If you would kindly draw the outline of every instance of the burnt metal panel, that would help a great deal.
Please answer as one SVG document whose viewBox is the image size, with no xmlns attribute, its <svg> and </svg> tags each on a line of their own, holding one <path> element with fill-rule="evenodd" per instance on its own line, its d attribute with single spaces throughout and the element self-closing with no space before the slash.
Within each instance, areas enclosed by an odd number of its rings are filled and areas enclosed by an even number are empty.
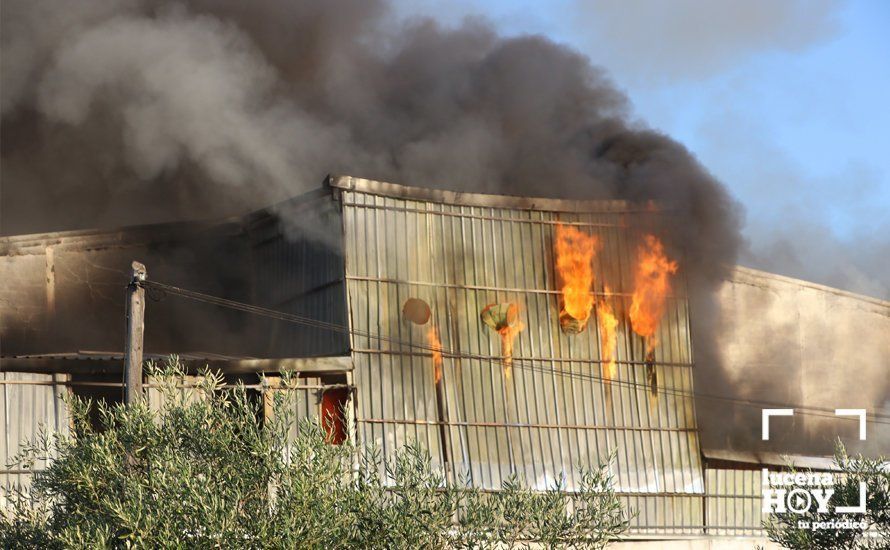
<svg viewBox="0 0 890 550">
<path fill-rule="evenodd" d="M 548 488 L 560 480 L 568 491 L 579 488 L 578 470 L 615 458 L 611 465 L 619 493 L 638 510 L 636 531 L 692 532 L 702 527 L 704 486 L 692 394 L 692 364 L 687 303 L 679 276 L 661 324 L 656 357 L 659 397 L 650 401 L 643 344 L 622 319 L 619 329 L 618 374 L 609 391 L 601 378 L 600 346 L 594 317 L 580 335 L 565 335 L 558 326 L 559 298 L 554 271 L 553 243 L 556 224 L 569 223 L 599 236 L 604 246 L 597 256 L 595 292 L 604 297 L 603 278 L 608 279 L 612 291 L 608 297 L 619 314 L 629 306 L 637 238 L 634 216 L 645 216 L 620 202 L 599 203 L 595 213 L 538 210 L 535 203 L 510 203 L 512 208 L 485 206 L 484 196 L 449 204 L 447 194 L 422 200 L 389 187 L 340 185 L 345 235 L 346 268 L 355 370 L 357 428 L 361 440 L 378 445 L 385 453 L 411 440 L 423 444 L 453 478 L 468 473 L 474 486 L 497 490 L 509 475 L 519 475 L 535 488 Z M 505 368 L 499 336 L 480 321 L 479 314 L 488 303 L 517 303 L 525 328 L 516 338 L 512 368 Z M 431 323 L 420 327 L 401 318 L 401 307 L 409 297 L 427 301 L 432 311 Z M 444 351 L 441 397 L 437 397 L 434 367 L 427 334 L 430 324 L 438 331 Z"/>
<path fill-rule="evenodd" d="M 240 219 L 230 219 L 212 223 L 180 223 L 102 231 L 77 231 L 0 238 L 0 280 L 5 281 L 0 292 L 0 334 L 4 356 L 42 355 L 83 350 L 103 350 L 120 353 L 124 342 L 124 290 L 130 276 L 129 264 L 136 259 L 147 265 L 149 279 L 223 298 L 259 305 L 346 326 L 345 286 L 343 279 L 340 212 L 328 189 L 320 189 Z M 348 338 L 345 332 L 335 332 L 274 320 L 150 290 L 147 294 L 145 352 L 154 355 L 197 353 L 245 358 L 276 358 L 348 355 Z"/>
<path fill-rule="evenodd" d="M 130 277 L 129 263 L 137 259 L 147 264 L 149 278 L 211 294 L 238 299 L 248 298 L 246 247 L 238 224 L 220 223 L 215 226 L 171 224 L 178 232 L 164 226 L 94 233 L 74 232 L 0 239 L 0 276 L 4 282 L 0 303 L 3 321 L 0 330 L 4 355 L 36 355 L 83 350 L 122 350 L 124 342 L 124 289 Z M 251 320 L 244 314 L 150 292 L 146 312 L 145 350 L 155 354 L 182 353 L 196 350 L 240 356 L 256 356 L 260 349 L 251 343 Z"/>
<path fill-rule="evenodd" d="M 338 331 L 260 318 L 255 319 L 254 324 L 266 348 L 274 351 L 273 357 L 311 357 L 349 354 L 348 322 L 346 314 L 346 294 L 344 278 L 341 213 L 329 190 L 319 189 L 278 205 L 249 217 L 246 224 L 252 265 L 252 275 L 250 303 L 287 313 L 301 315 L 321 322 L 334 324 L 344 329 Z"/>
</svg>

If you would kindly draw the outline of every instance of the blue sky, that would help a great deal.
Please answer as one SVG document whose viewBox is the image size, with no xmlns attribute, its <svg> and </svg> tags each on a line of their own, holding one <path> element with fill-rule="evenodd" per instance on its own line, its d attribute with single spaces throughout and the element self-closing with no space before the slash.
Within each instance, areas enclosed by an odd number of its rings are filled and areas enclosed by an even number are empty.
<svg viewBox="0 0 890 550">
<path fill-rule="evenodd" d="M 446 24 L 458 24 L 466 16 L 483 15 L 505 35 L 538 33 L 585 53 L 595 65 L 602 66 L 631 100 L 634 118 L 684 143 L 745 207 L 748 248 L 741 263 L 890 300 L 890 119 L 890 1 L 796 0 L 748 0 L 744 2 L 681 0 L 580 1 L 468 0 L 443 3 L 424 0 L 396 4 L 403 16 L 433 15 Z"/>
</svg>

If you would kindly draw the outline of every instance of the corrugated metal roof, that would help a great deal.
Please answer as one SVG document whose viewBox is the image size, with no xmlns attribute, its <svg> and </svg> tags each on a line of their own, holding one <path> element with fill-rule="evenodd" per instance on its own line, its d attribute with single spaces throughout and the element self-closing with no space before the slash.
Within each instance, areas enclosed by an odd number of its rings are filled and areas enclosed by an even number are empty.
<svg viewBox="0 0 890 550">
<path fill-rule="evenodd" d="M 42 254 L 48 246 L 60 249 L 92 249 L 124 246 L 129 247 L 145 243 L 157 244 L 167 241 L 183 241 L 189 238 L 209 234 L 207 233 L 233 235 L 241 232 L 241 222 L 239 218 L 225 218 L 220 220 L 173 222 L 136 226 L 131 226 L 112 229 L 98 229 L 76 230 L 0 237 L 0 255 Z"/>
<path fill-rule="evenodd" d="M 555 212 L 595 213 L 600 212 L 639 212 L 641 209 L 632 209 L 628 202 L 617 200 L 582 200 L 532 197 L 492 194 L 470 193 L 424 187 L 417 187 L 384 182 L 350 176 L 333 175 L 326 178 L 326 184 L 333 188 L 395 198 L 415 200 L 433 203 L 457 205 Z"/>
</svg>

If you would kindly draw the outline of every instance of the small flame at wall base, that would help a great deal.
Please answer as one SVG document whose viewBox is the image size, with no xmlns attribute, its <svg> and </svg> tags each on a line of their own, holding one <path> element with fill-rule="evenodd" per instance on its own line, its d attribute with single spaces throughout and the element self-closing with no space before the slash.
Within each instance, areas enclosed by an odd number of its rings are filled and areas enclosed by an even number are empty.
<svg viewBox="0 0 890 550">
<path fill-rule="evenodd" d="M 442 377 L 442 367 L 443 363 L 442 352 L 442 345 L 435 327 L 432 326 L 428 329 L 426 334 L 429 346 L 431 349 L 434 367 L 435 384 L 439 384 Z"/>
</svg>

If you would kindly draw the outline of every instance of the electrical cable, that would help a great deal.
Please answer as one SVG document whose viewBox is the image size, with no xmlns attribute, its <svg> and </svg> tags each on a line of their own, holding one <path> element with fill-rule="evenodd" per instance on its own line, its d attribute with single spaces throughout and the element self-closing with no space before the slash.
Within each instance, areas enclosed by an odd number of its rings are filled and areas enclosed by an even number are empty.
<svg viewBox="0 0 890 550">
<path fill-rule="evenodd" d="M 160 297 L 152 298 L 159 301 L 167 295 L 175 295 L 192 300 L 241 311 L 273 319 L 331 331 L 354 335 L 389 343 L 404 347 L 419 349 L 429 353 L 438 352 L 445 357 L 486 361 L 496 361 L 503 362 L 504 358 L 478 354 L 458 353 L 427 345 L 404 341 L 352 328 L 339 324 L 244 303 L 149 280 L 139 282 L 144 288 L 160 291 Z M 747 406 L 777 408 L 791 408 L 805 415 L 828 418 L 856 421 L 855 417 L 835 416 L 834 409 L 758 400 L 750 400 L 671 388 L 659 387 L 657 393 L 679 397 L 688 397 L 729 402 Z M 605 384 L 650 391 L 650 384 L 618 380 L 613 380 L 591 374 L 568 372 L 559 369 L 534 366 L 534 362 L 546 362 L 546 358 L 538 360 L 513 357 L 510 364 L 523 370 L 586 380 L 598 381 Z M 890 414 L 867 412 L 867 421 L 876 424 L 890 425 L 890 422 L 882 422 L 878 419 L 890 420 Z M 639 361 L 631 364 L 645 364 Z"/>
</svg>

